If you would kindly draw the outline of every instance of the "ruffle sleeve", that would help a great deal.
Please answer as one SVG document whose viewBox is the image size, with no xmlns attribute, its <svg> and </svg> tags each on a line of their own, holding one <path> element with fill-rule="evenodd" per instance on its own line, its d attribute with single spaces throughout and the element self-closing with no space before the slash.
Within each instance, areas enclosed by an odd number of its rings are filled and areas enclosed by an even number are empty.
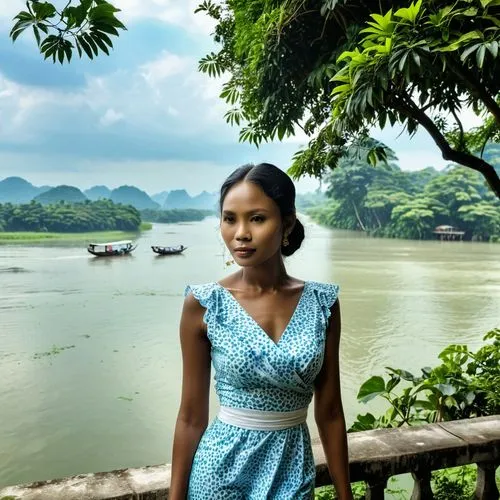
<svg viewBox="0 0 500 500">
<path fill-rule="evenodd" d="M 338 297 L 339 291 L 339 286 L 335 284 L 324 283 L 314 282 L 314 292 L 316 296 L 318 302 L 322 310 L 326 326 L 331 315 L 331 308 L 336 301 Z"/>
<path fill-rule="evenodd" d="M 194 297 L 206 310 L 204 314 L 203 320 L 209 327 L 213 322 L 217 313 L 217 297 L 216 293 L 217 287 L 215 283 L 206 283 L 208 284 L 192 285 L 187 285 L 184 291 L 185 298 L 190 293 L 192 293 Z"/>
</svg>

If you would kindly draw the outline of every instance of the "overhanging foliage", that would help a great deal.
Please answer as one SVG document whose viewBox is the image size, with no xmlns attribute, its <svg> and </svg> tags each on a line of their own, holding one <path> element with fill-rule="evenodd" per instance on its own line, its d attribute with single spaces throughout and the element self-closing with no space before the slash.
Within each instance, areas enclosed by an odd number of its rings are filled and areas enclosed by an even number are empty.
<svg viewBox="0 0 500 500">
<path fill-rule="evenodd" d="M 445 158 L 481 172 L 496 195 L 500 197 L 500 180 L 492 165 L 481 158 L 481 150 L 485 143 L 499 138 L 500 110 L 498 103 L 500 66 L 496 54 L 500 40 L 500 0 L 462 0 L 454 1 L 422 0 L 411 4 L 407 1 L 351 2 L 344 0 L 222 0 L 218 3 L 206 0 L 197 8 L 217 21 L 213 39 L 220 44 L 220 50 L 208 55 L 200 61 L 200 70 L 214 77 L 226 73 L 230 76 L 221 95 L 232 107 L 226 116 L 227 122 L 241 127 L 240 139 L 256 144 L 286 137 L 301 129 L 311 137 L 308 148 L 298 153 L 290 172 L 296 177 L 306 174 L 322 175 L 328 167 L 333 168 L 352 146 L 366 154 L 372 163 L 385 158 L 383 145 L 368 147 L 371 127 L 401 123 L 411 135 L 420 127 L 424 127 L 431 135 Z M 458 113 L 469 107 L 484 119 L 484 126 L 467 133 Z"/>
<path fill-rule="evenodd" d="M 25 30 L 31 28 L 41 53 L 46 58 L 52 58 L 53 62 L 59 61 L 62 65 L 66 59 L 70 63 L 75 47 L 80 57 L 85 53 L 91 60 L 102 51 L 109 56 L 109 49 L 114 47 L 110 36 L 119 36 L 119 29 L 126 29 L 124 25 L 116 18 L 115 13 L 121 11 L 105 0 L 79 0 L 79 5 L 74 6 L 70 0 L 60 12 L 52 3 L 29 0 L 25 3 L 28 10 L 20 12 L 14 19 L 16 22 L 9 34 L 14 42 Z"/>
</svg>

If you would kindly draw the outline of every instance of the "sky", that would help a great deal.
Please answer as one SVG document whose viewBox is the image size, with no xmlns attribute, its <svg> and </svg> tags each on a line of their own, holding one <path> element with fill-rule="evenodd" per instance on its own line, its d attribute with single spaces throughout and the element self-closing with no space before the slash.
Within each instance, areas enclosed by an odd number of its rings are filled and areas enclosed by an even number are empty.
<svg viewBox="0 0 500 500">
<path fill-rule="evenodd" d="M 118 16 L 129 28 L 113 41 L 115 48 L 109 57 L 103 54 L 93 61 L 75 58 L 70 65 L 59 66 L 44 60 L 37 50 L 31 32 L 23 35 L 13 44 L 8 35 L 14 15 L 25 7 L 19 0 L 3 0 L 0 15 L 0 179 L 11 176 L 23 177 L 35 185 L 74 185 L 84 190 L 94 185 L 106 185 L 111 188 L 132 184 L 151 194 L 185 188 L 192 196 L 202 191 L 216 191 L 230 172 L 242 164 L 266 161 L 287 169 L 295 152 L 307 143 L 307 137 L 297 136 L 259 147 L 238 143 L 238 129 L 225 123 L 223 116 L 228 106 L 219 98 L 221 83 L 197 71 L 198 59 L 215 48 L 210 35 L 213 26 L 204 14 L 193 14 L 199 0 L 114 0 L 114 4 L 123 11 Z M 399 129 L 374 130 L 373 135 L 394 149 L 404 170 L 413 170 L 433 166 L 439 169 L 447 166 L 436 146 L 423 130 L 411 140 Z M 311 191 L 318 186 L 318 180 L 306 178 L 296 182 L 298 192 Z"/>
</svg>

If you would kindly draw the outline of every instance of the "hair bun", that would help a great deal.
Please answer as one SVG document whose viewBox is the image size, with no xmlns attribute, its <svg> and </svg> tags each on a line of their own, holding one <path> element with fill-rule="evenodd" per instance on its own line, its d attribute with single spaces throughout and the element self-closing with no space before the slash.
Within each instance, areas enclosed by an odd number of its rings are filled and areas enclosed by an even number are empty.
<svg viewBox="0 0 500 500">
<path fill-rule="evenodd" d="M 288 256 L 292 255 L 295 251 L 299 249 L 303 240 L 305 235 L 304 227 L 298 218 L 296 221 L 292 231 L 288 236 L 289 245 L 285 246 L 281 245 L 281 252 L 284 256 Z"/>
</svg>

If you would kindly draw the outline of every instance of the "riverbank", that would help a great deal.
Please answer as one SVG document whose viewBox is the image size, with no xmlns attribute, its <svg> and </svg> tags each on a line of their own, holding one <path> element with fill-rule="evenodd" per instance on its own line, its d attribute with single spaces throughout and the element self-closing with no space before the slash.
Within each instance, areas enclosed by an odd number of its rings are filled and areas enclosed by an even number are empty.
<svg viewBox="0 0 500 500">
<path fill-rule="evenodd" d="M 75 233 L 38 232 L 0 232 L 0 244 L 12 244 L 41 243 L 54 241 L 65 242 L 77 242 L 81 241 L 85 242 L 96 241 L 112 241 L 136 238 L 141 232 L 151 230 L 153 225 L 148 222 L 142 222 L 138 232 L 114 231 L 102 231 Z"/>
</svg>

